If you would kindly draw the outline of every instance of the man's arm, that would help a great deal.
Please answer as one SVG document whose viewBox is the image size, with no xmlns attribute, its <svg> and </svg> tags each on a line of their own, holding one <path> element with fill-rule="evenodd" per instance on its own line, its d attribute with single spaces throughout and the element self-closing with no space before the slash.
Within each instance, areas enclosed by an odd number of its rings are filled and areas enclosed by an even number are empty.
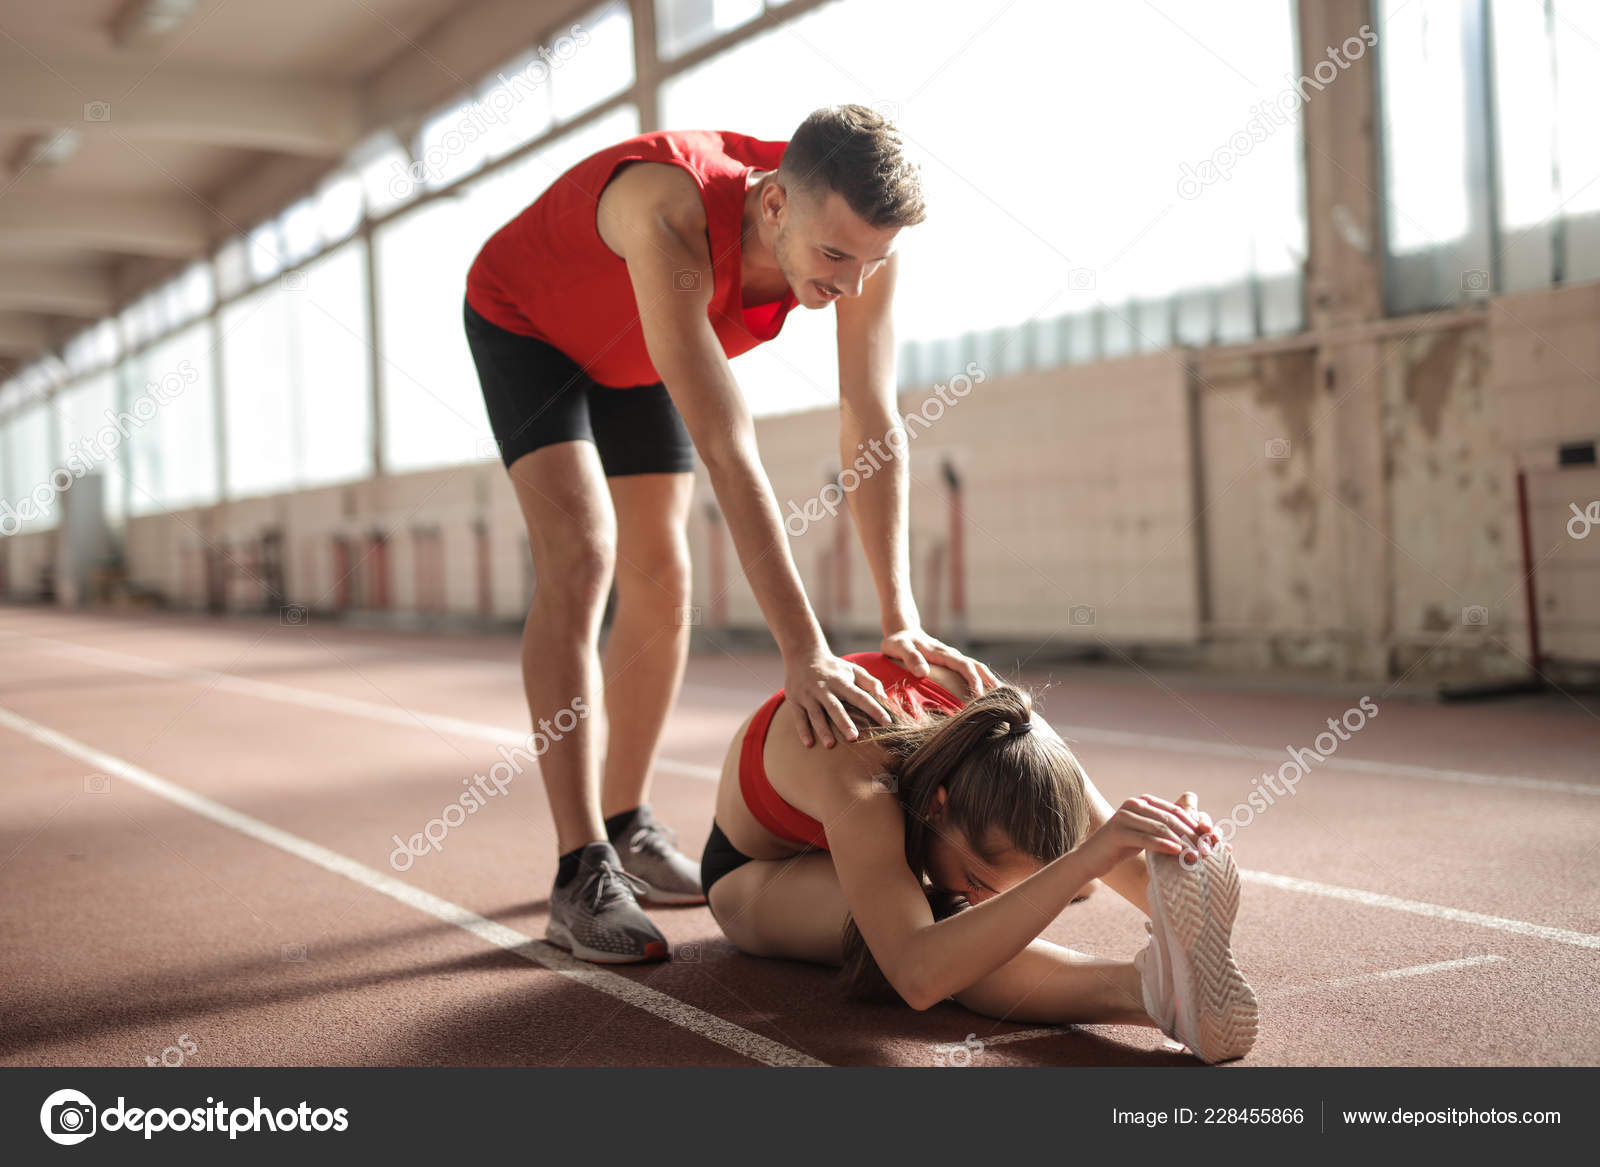
<svg viewBox="0 0 1600 1167">
<path fill-rule="evenodd" d="M 808 653 L 825 646 L 825 638 L 804 591 L 783 530 L 779 508 L 760 460 L 751 416 L 707 315 L 715 283 L 698 194 L 691 205 L 673 202 L 633 216 L 626 230 L 624 257 L 636 298 L 646 347 L 705 464 L 747 578 L 781 652 Z"/>
<path fill-rule="evenodd" d="M 878 723 L 889 723 L 883 684 L 860 666 L 834 657 L 808 600 L 790 552 L 778 505 L 759 458 L 753 421 L 707 314 L 715 286 L 704 209 L 692 180 L 678 168 L 668 166 L 668 174 L 655 188 L 631 186 L 633 205 L 609 207 L 610 246 L 625 260 L 636 301 L 646 348 L 703 461 L 728 524 L 742 568 L 785 662 L 784 690 L 796 712 L 796 728 L 803 744 L 834 745 L 836 733 L 853 742 L 860 735 L 845 705 L 853 706 Z"/>
<path fill-rule="evenodd" d="M 861 295 L 835 304 L 840 392 L 840 469 L 853 468 L 862 476 L 859 487 L 848 495 L 849 505 L 879 596 L 884 634 L 921 626 L 910 582 L 908 535 L 909 466 L 904 432 L 892 438 L 903 453 L 897 456 L 890 443 L 893 432 L 901 429 L 895 383 L 895 342 L 891 310 L 899 260 L 896 252 L 863 284 Z"/>
</svg>

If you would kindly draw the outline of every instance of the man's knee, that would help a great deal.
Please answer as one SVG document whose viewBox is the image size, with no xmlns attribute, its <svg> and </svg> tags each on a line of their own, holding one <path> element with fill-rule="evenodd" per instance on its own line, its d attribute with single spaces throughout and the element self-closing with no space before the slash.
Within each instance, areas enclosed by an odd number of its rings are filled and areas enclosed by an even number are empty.
<svg viewBox="0 0 1600 1167">
<path fill-rule="evenodd" d="M 617 556 L 617 579 L 620 593 L 632 593 L 645 602 L 657 601 L 674 606 L 686 604 L 690 595 L 692 571 L 687 539 L 677 531 L 656 539 L 640 540 L 619 546 Z"/>
<path fill-rule="evenodd" d="M 609 591 L 616 563 L 615 546 L 608 540 L 586 533 L 575 536 L 569 543 L 548 545 L 535 562 L 536 595 L 542 592 L 546 600 L 582 605 L 603 604 Z"/>
</svg>

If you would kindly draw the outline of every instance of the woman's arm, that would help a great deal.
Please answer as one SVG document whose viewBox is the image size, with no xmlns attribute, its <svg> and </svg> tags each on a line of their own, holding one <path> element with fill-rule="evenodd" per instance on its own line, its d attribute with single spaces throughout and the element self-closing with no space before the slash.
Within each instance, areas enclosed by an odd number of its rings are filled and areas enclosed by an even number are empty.
<svg viewBox="0 0 1600 1167">
<path fill-rule="evenodd" d="M 1142 851 L 1124 859 L 1111 870 L 1099 878 L 1148 917 L 1149 909 L 1147 897 L 1148 874 Z M 1090 832 L 1098 831 L 1112 817 L 1113 809 L 1085 774 L 1085 788 L 1089 798 Z"/>
<path fill-rule="evenodd" d="M 1142 851 L 1126 857 L 1100 878 L 1147 916 L 1150 914 L 1147 893 L 1149 875 Z M 1184 792 L 1174 804 L 1187 812 L 1201 827 L 1201 835 L 1211 841 L 1213 846 L 1222 845 L 1215 835 L 1213 821 L 1206 812 L 1198 810 L 1196 796 L 1191 792 Z M 1115 812 L 1085 774 L 1085 783 L 1090 802 L 1091 832 L 1099 830 Z"/>
<path fill-rule="evenodd" d="M 1148 846 L 1178 855 L 1193 835 L 1173 804 L 1152 798 L 1129 799 L 1085 843 L 1001 894 L 936 923 L 919 881 L 904 859 L 904 813 L 896 797 L 864 776 L 833 788 L 822 816 L 841 888 L 861 935 L 888 981 L 911 1007 L 921 1011 L 977 982 L 1016 956 L 1056 918 L 1085 883 L 1108 872 Z"/>
</svg>

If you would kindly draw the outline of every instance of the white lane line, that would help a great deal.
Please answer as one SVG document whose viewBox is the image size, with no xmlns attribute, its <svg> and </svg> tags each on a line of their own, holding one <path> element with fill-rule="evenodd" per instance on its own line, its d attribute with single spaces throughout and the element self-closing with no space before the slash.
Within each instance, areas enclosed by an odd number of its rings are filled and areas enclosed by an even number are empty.
<svg viewBox="0 0 1600 1167">
<path fill-rule="evenodd" d="M 1336 989 L 1395 979 L 1409 978 L 1459 970 L 1504 961 L 1508 958 L 1498 955 L 1481 955 L 1466 958 L 1420 965 L 1290 987 L 1262 990 L 1259 995 L 1262 1000 L 1279 1000 L 1324 990 Z M 1074 1032 L 1074 1026 L 1051 1026 L 1021 1030 L 1002 1035 L 980 1039 L 984 1048 L 1054 1036 Z M 963 1048 L 964 1042 L 952 1042 L 935 1048 L 952 1052 Z"/>
<path fill-rule="evenodd" d="M 1335 757 L 1330 757 L 1316 764 L 1319 770 L 1336 770 L 1466 784 L 1600 797 L 1600 783 L 1579 783 L 1406 764 Z M 1246 746 L 1197 739 L 1075 726 L 1056 726 L 1058 733 L 1066 739 L 1118 746 L 1280 763 L 1286 760 L 1286 747 L 1278 749 Z M 748 696 L 730 688 L 686 683 L 683 689 L 721 696 Z"/>
<path fill-rule="evenodd" d="M 826 1063 L 622 976 L 577 959 L 567 953 L 319 845 L 289 833 L 0 707 L 0 723 L 42 744 L 83 761 L 97 771 L 113 775 L 210 820 L 343 877 L 465 931 L 526 960 L 642 1010 L 758 1062 L 776 1066 L 822 1066 Z"/>
<path fill-rule="evenodd" d="M 1600 949 L 1600 936 L 1535 924 L 1371 892 L 1252 870 L 1240 870 L 1240 877 L 1245 882 L 1398 911 L 1425 917 L 1473 925 L 1590 949 Z"/>
<path fill-rule="evenodd" d="M 1587 784 L 1346 758 L 1329 757 L 1315 764 L 1317 770 L 1336 770 L 1503 788 L 1600 797 L 1600 782 Z M 1273 750 L 1192 739 L 1087 728 L 1070 727 L 1058 730 L 1064 738 L 1113 745 L 1235 758 L 1281 764 L 1287 757 L 1286 749 Z"/>
<path fill-rule="evenodd" d="M 1506 957 L 1490 954 L 1395 969 L 1289 987 L 1263 990 L 1260 995 L 1263 1000 L 1279 1000 L 1325 990 L 1345 988 L 1383 981 L 1431 975 L 1506 961 Z"/>
<path fill-rule="evenodd" d="M 456 718 L 408 711 L 394 706 L 163 662 L 42 637 L 17 636 L 47 644 L 54 654 L 156 678 L 183 681 L 245 695 L 412 727 L 422 727 L 497 744 L 527 746 L 528 733 Z M 1592 797 L 1600 796 L 1600 784 L 1568 782 L 1335 757 L 1316 764 L 1319 769 Z M 1066 739 L 1118 746 L 1273 762 L 1284 760 L 1284 751 L 1184 738 L 1081 727 L 1059 728 Z M 662 771 L 712 781 L 720 779 L 719 768 L 670 759 L 657 759 Z M 686 684 L 684 689 L 731 694 L 735 691 L 710 686 Z M 752 694 L 740 691 L 739 695 L 748 703 Z"/>
<path fill-rule="evenodd" d="M 47 639 L 56 653 L 149 676 L 211 686 L 225 691 L 413 727 L 418 725 L 500 744 L 526 745 L 528 734 L 459 719 L 407 712 L 396 707 L 166 663 Z M 1352 889 L 1253 871 L 1240 871 L 1243 879 L 1279 888 L 1508 931 L 1588 948 L 1600 948 L 1600 937 Z M 659 759 L 657 765 L 664 771 L 715 781 L 721 776 L 717 768 Z M 1108 737 L 1137 740 L 1141 746 L 1153 741 L 1177 743 L 1187 739 L 1154 738 L 1104 731 Z M 1196 743 L 1203 746 L 1240 751 L 1234 747 L 1216 747 L 1214 743 Z M 1573 786 L 1575 791 L 1596 793 L 1592 788 Z M 1114 744 L 1130 744 L 1130 740 L 1120 740 Z"/>
<path fill-rule="evenodd" d="M 234 694 L 372 720 L 413 729 L 420 728 L 495 744 L 529 748 L 529 733 L 453 717 L 409 711 L 395 705 L 379 703 L 208 670 L 175 665 L 148 658 L 34 637 L 47 642 L 52 654 L 153 678 L 192 684 Z M 658 770 L 713 781 L 720 780 L 719 768 L 667 759 L 657 759 Z"/>
</svg>

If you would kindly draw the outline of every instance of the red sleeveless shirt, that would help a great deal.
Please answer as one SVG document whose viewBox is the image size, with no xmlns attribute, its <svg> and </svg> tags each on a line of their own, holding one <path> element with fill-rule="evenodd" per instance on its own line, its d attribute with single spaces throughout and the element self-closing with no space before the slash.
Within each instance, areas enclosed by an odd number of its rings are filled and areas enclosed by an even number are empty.
<svg viewBox="0 0 1600 1167">
<path fill-rule="evenodd" d="M 747 175 L 753 170 L 776 170 L 787 143 L 759 140 L 739 133 L 714 131 L 659 131 L 630 138 L 594 154 L 568 169 L 534 202 L 489 238 L 474 260 L 467 277 L 467 301 L 478 314 L 506 330 L 547 341 L 577 361 L 598 384 L 616 387 L 644 386 L 661 380 L 648 355 L 627 264 L 600 239 L 595 220 L 599 196 L 617 168 L 626 161 L 640 160 L 678 165 L 694 177 L 706 210 L 714 286 L 707 315 L 727 357 L 734 357 L 777 335 L 796 298 L 791 290 L 779 301 L 746 308 L 742 307 L 741 230 Z"/>
</svg>

